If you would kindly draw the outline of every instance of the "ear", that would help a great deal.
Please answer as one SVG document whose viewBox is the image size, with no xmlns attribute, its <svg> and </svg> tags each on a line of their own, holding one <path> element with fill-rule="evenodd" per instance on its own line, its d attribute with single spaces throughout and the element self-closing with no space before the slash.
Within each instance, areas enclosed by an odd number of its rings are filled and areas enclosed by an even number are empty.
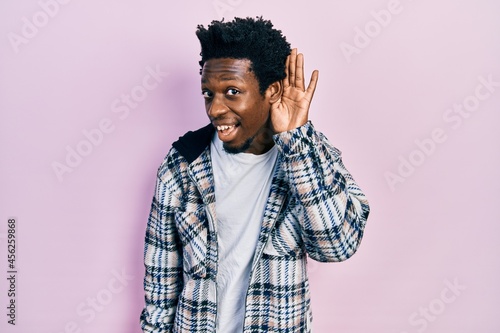
<svg viewBox="0 0 500 333">
<path fill-rule="evenodd" d="M 283 86 L 281 81 L 276 81 L 270 85 L 267 89 L 266 91 L 266 95 L 269 96 L 269 100 L 270 104 L 274 104 L 276 102 L 281 98 L 283 91 Z"/>
</svg>

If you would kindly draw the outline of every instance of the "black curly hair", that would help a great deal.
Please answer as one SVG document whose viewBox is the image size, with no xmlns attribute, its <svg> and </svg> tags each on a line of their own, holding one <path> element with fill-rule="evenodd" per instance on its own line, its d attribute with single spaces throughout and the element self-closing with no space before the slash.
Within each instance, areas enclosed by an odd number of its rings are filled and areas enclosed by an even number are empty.
<svg viewBox="0 0 500 333">
<path fill-rule="evenodd" d="M 231 22 L 214 21 L 206 28 L 202 25 L 198 25 L 196 33 L 201 45 L 201 54 L 202 59 L 199 63 L 202 68 L 205 62 L 211 59 L 220 58 L 247 59 L 251 61 L 251 68 L 259 83 L 259 89 L 262 96 L 271 83 L 281 80 L 285 78 L 285 64 L 287 56 L 291 53 L 290 43 L 287 42 L 281 31 L 273 28 L 273 24 L 268 20 L 264 20 L 261 16 L 255 19 L 248 17 L 246 18 L 236 18 Z"/>
</svg>

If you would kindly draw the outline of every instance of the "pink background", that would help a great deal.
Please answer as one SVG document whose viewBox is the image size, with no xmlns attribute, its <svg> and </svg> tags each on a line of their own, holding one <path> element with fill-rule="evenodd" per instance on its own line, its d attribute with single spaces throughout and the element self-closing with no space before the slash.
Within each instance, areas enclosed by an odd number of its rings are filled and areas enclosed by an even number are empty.
<svg viewBox="0 0 500 333">
<path fill-rule="evenodd" d="M 310 272 L 315 332 L 372 333 L 452 332 L 500 332 L 499 204 L 500 176 L 499 122 L 500 84 L 485 86 L 481 80 L 500 82 L 500 5 L 498 1 L 429 0 L 333 1 L 196 0 L 184 1 L 64 1 L 55 8 L 55 0 L 0 1 L 0 306 L 0 332 L 60 333 L 65 332 L 140 332 L 138 317 L 143 306 L 142 257 L 144 234 L 157 169 L 172 142 L 186 131 L 207 123 L 199 87 L 199 45 L 194 33 L 196 26 L 222 17 L 263 15 L 283 31 L 293 46 L 305 54 L 307 73 L 319 68 L 320 78 L 310 117 L 317 127 L 343 152 L 344 162 L 368 196 L 372 210 L 360 250 L 350 261 L 338 264 L 311 263 Z M 17 326 L 7 325 L 7 219 L 14 216 L 18 222 Z M 59 180 L 52 164 L 65 164 L 67 149 L 78 149 L 88 154 Z M 169 73 L 158 83 L 147 78 L 151 91 L 141 87 L 149 69 Z M 91 131 L 107 120 L 108 133 L 96 134 L 90 147 L 83 131 Z M 120 97 L 133 92 L 139 101 L 134 108 L 124 106 Z M 463 117 L 452 109 L 465 103 Z M 34 20 L 38 31 L 23 27 Z M 342 53 L 348 43 L 353 54 Z"/>
</svg>

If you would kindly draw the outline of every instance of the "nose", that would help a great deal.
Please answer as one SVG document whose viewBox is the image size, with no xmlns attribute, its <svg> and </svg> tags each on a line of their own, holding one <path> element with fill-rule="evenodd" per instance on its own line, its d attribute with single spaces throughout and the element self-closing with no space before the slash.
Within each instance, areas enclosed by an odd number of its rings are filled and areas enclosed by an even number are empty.
<svg viewBox="0 0 500 333">
<path fill-rule="evenodd" d="M 215 119 L 226 113 L 228 109 L 224 102 L 223 97 L 216 94 L 212 99 L 212 100 L 206 103 L 206 107 L 207 113 L 210 119 Z"/>
</svg>

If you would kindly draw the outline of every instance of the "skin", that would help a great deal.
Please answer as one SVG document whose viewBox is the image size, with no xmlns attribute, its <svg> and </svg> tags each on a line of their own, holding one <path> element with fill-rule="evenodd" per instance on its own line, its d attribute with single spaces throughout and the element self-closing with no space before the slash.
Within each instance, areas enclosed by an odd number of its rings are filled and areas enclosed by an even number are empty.
<svg viewBox="0 0 500 333">
<path fill-rule="evenodd" d="M 250 69 L 251 61 L 247 59 L 220 58 L 208 60 L 202 68 L 201 87 L 204 98 L 207 115 L 214 126 L 227 125 L 236 127 L 226 132 L 218 131 L 219 138 L 223 141 L 224 147 L 229 153 L 243 153 L 261 154 L 267 152 L 274 144 L 271 135 L 292 130 L 305 124 L 308 120 L 309 109 L 316 87 L 319 74 L 317 70 L 313 71 L 309 85 L 305 89 L 304 74 L 304 58 L 302 54 L 297 54 L 297 49 L 293 49 L 286 61 L 286 76 L 284 80 L 272 83 L 263 94 L 260 93 L 258 80 Z"/>
</svg>

